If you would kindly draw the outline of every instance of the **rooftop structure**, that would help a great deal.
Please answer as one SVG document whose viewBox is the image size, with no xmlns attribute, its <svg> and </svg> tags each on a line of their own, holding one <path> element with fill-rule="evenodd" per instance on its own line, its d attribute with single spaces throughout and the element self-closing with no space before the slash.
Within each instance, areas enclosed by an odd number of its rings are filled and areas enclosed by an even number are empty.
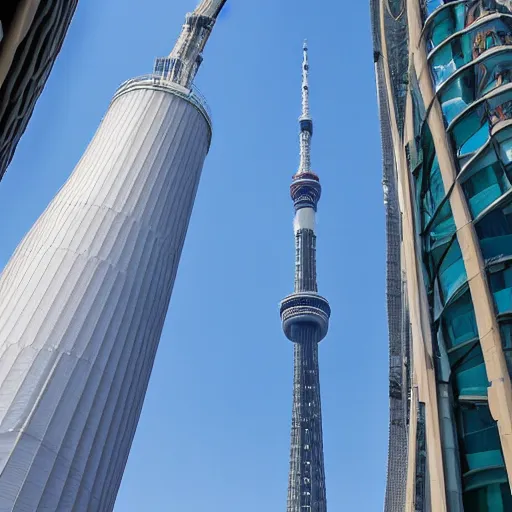
<svg viewBox="0 0 512 512">
<path fill-rule="evenodd" d="M 382 133 L 383 173 L 387 234 L 387 293 L 390 357 L 390 414 L 388 472 L 385 512 L 498 512 L 512 509 L 511 482 L 512 470 L 512 280 L 512 224 L 509 217 L 512 206 L 512 122 L 512 2 L 506 0 L 371 0 L 375 62 Z"/>
<path fill-rule="evenodd" d="M 282 301 L 280 311 L 285 336 L 294 343 L 294 378 L 290 465 L 287 508 L 287 512 L 327 512 L 326 498 L 318 353 L 318 343 L 327 335 L 330 313 L 330 307 L 326 299 L 318 294 L 316 274 L 316 249 L 315 216 L 321 193 L 320 179 L 311 169 L 310 153 L 313 124 L 309 108 L 309 74 L 308 47 L 304 42 L 302 74 L 302 114 L 300 118 L 300 163 L 298 171 L 293 177 L 290 189 L 295 211 L 294 227 L 296 255 L 294 292 Z"/>
<path fill-rule="evenodd" d="M 0 181 L 12 159 L 18 143 L 25 130 L 33 111 L 36 102 L 42 92 L 62 44 L 77 5 L 78 0 L 4 0 L 0 6 Z"/>
<path fill-rule="evenodd" d="M 138 422 L 170 298 L 203 165 L 211 141 L 211 121 L 205 101 L 193 90 L 192 83 L 205 45 L 225 0 L 203 0 L 195 11 L 189 15 L 171 57 L 157 60 L 152 74 L 127 81 L 118 89 L 97 131 L 73 173 L 20 244 L 0 277 L 0 510 L 19 512 L 42 510 L 105 512 L 112 511 Z"/>
</svg>

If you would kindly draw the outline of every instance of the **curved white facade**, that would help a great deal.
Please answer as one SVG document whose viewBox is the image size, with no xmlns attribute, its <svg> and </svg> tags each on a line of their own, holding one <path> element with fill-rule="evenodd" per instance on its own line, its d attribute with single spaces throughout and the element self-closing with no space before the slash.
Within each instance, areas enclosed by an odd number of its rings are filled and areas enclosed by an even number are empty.
<svg viewBox="0 0 512 512">
<path fill-rule="evenodd" d="M 117 94 L 94 138 L 70 178 L 21 243 L 0 277 L 0 511 L 108 511 L 112 510 L 138 420 L 165 317 L 202 168 L 211 136 L 209 124 L 198 107 L 166 90 L 140 85 Z"/>
</svg>

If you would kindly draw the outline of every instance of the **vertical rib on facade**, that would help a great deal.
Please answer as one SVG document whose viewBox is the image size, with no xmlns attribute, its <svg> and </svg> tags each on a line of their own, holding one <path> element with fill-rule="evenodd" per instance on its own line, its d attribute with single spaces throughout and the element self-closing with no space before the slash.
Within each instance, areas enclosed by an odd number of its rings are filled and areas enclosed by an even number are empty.
<svg viewBox="0 0 512 512">
<path fill-rule="evenodd" d="M 23 512 L 39 510 L 111 511 L 138 421 L 168 305 L 203 163 L 209 147 L 210 129 L 204 114 L 188 101 L 165 90 L 139 85 L 118 94 L 73 174 L 19 246 L 0 277 L 0 510 Z"/>
<path fill-rule="evenodd" d="M 79 0 L 30 0 L 18 2 L 17 14 L 12 21 L 10 28 L 0 46 L 0 70 L 8 69 L 4 81 L 0 75 L 0 181 L 13 157 L 16 147 L 28 124 L 37 100 L 42 92 L 64 39 Z M 22 20 L 32 8 L 36 10 L 29 28 L 23 27 L 26 20 Z M 19 34 L 27 31 L 22 40 L 18 40 Z"/>
</svg>

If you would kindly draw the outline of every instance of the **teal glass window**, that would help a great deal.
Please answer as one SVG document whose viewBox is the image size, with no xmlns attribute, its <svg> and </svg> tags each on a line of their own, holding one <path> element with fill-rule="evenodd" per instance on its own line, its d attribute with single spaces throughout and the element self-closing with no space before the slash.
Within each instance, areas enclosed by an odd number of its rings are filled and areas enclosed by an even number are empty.
<svg viewBox="0 0 512 512">
<path fill-rule="evenodd" d="M 460 297 L 445 308 L 442 319 L 444 338 L 447 349 L 450 351 L 458 346 L 469 342 L 474 341 L 478 338 L 478 334 L 475 315 L 469 289 Z"/>
<path fill-rule="evenodd" d="M 464 493 L 464 512 L 505 512 L 512 511 L 512 498 L 508 483 L 501 483 L 492 483 L 486 486 Z"/>
<path fill-rule="evenodd" d="M 446 4 L 447 3 L 443 0 L 427 0 L 426 2 L 427 6 L 426 4 L 427 13 L 430 14 L 436 10 L 438 8 Z"/>
<path fill-rule="evenodd" d="M 485 104 L 481 103 L 480 104 L 455 121 L 451 129 L 452 137 L 458 156 L 476 151 L 483 144 L 487 141 L 489 133 L 489 119 L 487 110 Z"/>
<path fill-rule="evenodd" d="M 445 190 L 438 162 L 436 157 L 433 164 L 428 183 L 428 187 L 425 191 L 422 202 L 422 206 L 424 213 L 424 219 L 425 225 L 431 220 L 439 207 L 445 196 Z"/>
<path fill-rule="evenodd" d="M 454 239 L 442 260 L 438 272 L 438 279 L 440 287 L 442 304 L 447 304 L 454 295 L 464 284 L 467 280 L 467 276 L 458 240 Z"/>
<path fill-rule="evenodd" d="M 464 29 L 465 25 L 465 18 L 466 8 L 463 2 L 440 10 L 429 23 L 426 35 L 427 45 L 429 49 L 435 48 L 456 32 Z"/>
<path fill-rule="evenodd" d="M 445 197 L 444 186 L 437 158 L 434 159 L 430 173 L 423 167 L 421 172 L 418 176 L 418 181 L 417 186 L 420 192 L 418 201 L 420 206 L 421 230 L 425 230 L 434 217 Z"/>
<path fill-rule="evenodd" d="M 454 77 L 440 89 L 439 96 L 445 120 L 447 125 L 451 122 L 474 102 L 481 98 L 486 94 L 498 87 L 512 82 L 512 47 L 503 48 L 500 52 L 491 54 L 481 61 L 462 71 Z"/>
<path fill-rule="evenodd" d="M 442 313 L 438 336 L 442 336 L 447 352 L 452 373 L 453 387 L 454 393 L 457 398 L 461 396 L 487 396 L 488 381 L 482 352 L 478 335 L 477 325 L 470 293 L 467 285 L 465 291 L 448 305 Z"/>
<path fill-rule="evenodd" d="M 426 33 L 427 47 L 430 50 L 438 46 L 455 33 L 469 27 L 483 18 L 491 14 L 498 13 L 509 14 L 512 12 L 511 5 L 501 0 L 467 0 L 463 3 L 456 0 L 445 0 L 444 4 L 452 4 L 448 7 L 440 8 L 429 21 Z M 428 11 L 428 14 L 432 13 L 435 9 L 441 7 L 434 2 Z"/>
<path fill-rule="evenodd" d="M 461 33 L 436 49 L 429 58 L 435 85 L 437 89 L 457 70 L 476 59 L 483 58 L 488 51 L 494 48 L 512 45 L 512 18 L 504 17 L 476 25 L 474 29 Z M 487 78 L 485 74 L 485 66 L 475 65 L 473 69 L 478 89 L 479 84 Z"/>
<path fill-rule="evenodd" d="M 470 208 L 473 218 L 477 217 L 484 210 L 501 197 L 506 192 L 511 188 L 511 184 L 506 176 L 503 168 L 497 160 L 477 171 L 463 182 L 462 186 Z"/>
<path fill-rule="evenodd" d="M 512 91 L 506 90 L 480 103 L 456 119 L 449 127 L 454 145 L 457 150 L 457 155 L 460 156 L 476 152 L 488 142 L 491 132 L 500 122 L 512 119 Z"/>
<path fill-rule="evenodd" d="M 470 471 L 482 470 L 489 468 L 495 468 L 504 465 L 497 426 L 491 415 L 487 404 L 461 404 L 461 437 L 464 448 L 463 466 L 462 470 L 464 474 Z"/>
<path fill-rule="evenodd" d="M 433 220 L 427 229 L 424 236 L 424 249 L 428 256 L 430 280 L 433 281 L 435 275 L 440 263 L 453 240 L 456 228 L 453 218 L 449 201 L 446 200 L 436 214 Z"/>
<path fill-rule="evenodd" d="M 497 313 L 500 314 L 512 313 L 512 262 L 507 262 L 494 265 L 489 268 L 489 278 L 491 291 L 493 295 Z"/>
<path fill-rule="evenodd" d="M 483 217 L 475 226 L 483 256 L 487 260 L 508 257 L 512 255 L 512 205 L 508 204 L 501 207 L 496 208 Z"/>
<path fill-rule="evenodd" d="M 449 353 L 450 365 L 451 363 L 454 383 L 454 391 L 457 397 L 472 396 L 476 396 L 483 397 L 487 396 L 488 385 L 489 385 L 482 351 L 479 340 L 466 344 Z"/>
<path fill-rule="evenodd" d="M 421 162 L 423 153 L 422 142 L 426 141 L 432 146 L 431 150 L 433 154 L 433 143 L 428 126 L 425 122 L 426 114 L 424 103 L 421 94 L 415 71 L 414 69 L 411 69 L 409 80 L 410 80 L 410 88 L 412 100 L 413 122 L 415 136 L 414 141 L 416 152 L 420 155 L 417 160 Z M 424 134 L 423 138 L 420 134 Z"/>
<path fill-rule="evenodd" d="M 493 149 L 495 149 L 497 157 L 507 174 L 509 181 L 512 182 L 512 127 L 505 127 L 505 128 L 497 132 L 493 135 Z"/>
</svg>

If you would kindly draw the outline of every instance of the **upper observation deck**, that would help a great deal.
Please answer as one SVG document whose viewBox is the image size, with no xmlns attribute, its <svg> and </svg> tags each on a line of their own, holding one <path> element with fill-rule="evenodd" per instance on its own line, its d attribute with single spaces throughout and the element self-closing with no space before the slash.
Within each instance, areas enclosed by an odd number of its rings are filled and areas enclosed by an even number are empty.
<svg viewBox="0 0 512 512">
<path fill-rule="evenodd" d="M 140 89 L 154 89 L 169 92 L 185 100 L 194 106 L 203 116 L 207 122 L 211 131 L 212 127 L 212 119 L 210 109 L 204 97 L 197 87 L 193 85 L 188 89 L 168 79 L 164 75 L 154 73 L 133 78 L 128 80 L 121 84 L 114 96 L 113 101 L 121 95 L 133 90 Z"/>
</svg>

